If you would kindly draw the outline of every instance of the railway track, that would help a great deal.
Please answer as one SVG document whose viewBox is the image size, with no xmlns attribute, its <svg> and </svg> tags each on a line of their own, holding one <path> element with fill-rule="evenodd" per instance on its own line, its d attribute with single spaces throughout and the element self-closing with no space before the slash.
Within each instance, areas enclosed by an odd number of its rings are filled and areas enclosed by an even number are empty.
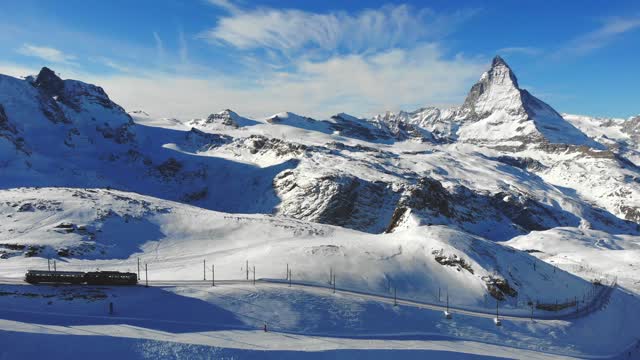
<svg viewBox="0 0 640 360">
<path fill-rule="evenodd" d="M 496 312 L 491 309 L 466 308 L 454 305 L 447 306 L 443 304 L 424 302 L 411 299 L 399 298 L 378 294 L 357 291 L 348 289 L 336 288 L 335 292 L 341 295 L 355 297 L 366 300 L 436 311 L 447 311 L 451 314 L 492 319 L 496 317 Z M 614 290 L 616 285 L 608 286 L 603 286 L 593 300 L 578 313 L 574 312 L 552 313 L 546 312 L 542 313 L 538 310 L 534 312 L 533 316 L 528 312 L 520 311 L 516 313 L 510 309 L 499 310 L 499 316 L 500 320 L 520 321 L 543 320 L 567 320 L 582 317 L 596 311 L 606 304 Z M 147 283 L 152 287 L 183 286 L 212 287 L 212 280 L 151 280 Z M 268 286 L 272 288 L 289 289 L 289 283 L 283 280 L 273 279 L 255 279 L 256 286 Z M 319 290 L 328 293 L 333 293 L 333 288 L 317 284 L 301 282 L 291 282 L 291 287 L 298 288 Z M 253 284 L 253 280 L 215 280 L 215 286 Z M 22 278 L 14 278 L 0 277 L 0 284 L 26 284 Z M 144 279 L 137 286 L 145 286 Z"/>
</svg>

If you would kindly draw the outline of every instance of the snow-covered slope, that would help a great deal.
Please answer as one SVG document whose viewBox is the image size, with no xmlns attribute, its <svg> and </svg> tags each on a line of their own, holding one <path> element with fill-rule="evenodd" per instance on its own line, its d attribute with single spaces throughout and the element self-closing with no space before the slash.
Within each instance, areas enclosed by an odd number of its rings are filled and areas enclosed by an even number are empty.
<svg viewBox="0 0 640 360">
<path fill-rule="evenodd" d="M 55 258 L 61 268 L 135 270 L 138 256 L 152 267 L 156 279 L 200 278 L 203 260 L 215 262 L 219 277 L 236 278 L 246 275 L 246 260 L 257 267 L 258 277 L 282 278 L 288 263 L 297 280 L 326 284 L 330 274 L 336 274 L 341 287 L 387 295 L 392 287 L 403 297 L 434 301 L 444 290 L 460 307 L 483 308 L 493 297 L 513 312 L 524 311 L 522 304 L 568 304 L 594 287 L 587 280 L 623 277 L 623 284 L 635 290 L 636 273 L 601 259 L 617 259 L 631 268 L 640 231 L 640 171 L 637 165 L 639 118 L 605 121 L 561 114 L 520 87 L 513 72 L 503 59 L 497 57 L 461 106 L 448 109 L 425 107 L 412 112 L 385 113 L 365 120 L 342 112 L 322 121 L 285 111 L 262 119 L 249 119 L 229 110 L 192 120 L 154 117 L 143 111 L 125 112 L 98 87 L 73 80 L 63 80 L 47 68 L 26 80 L 0 76 L 0 275 L 20 276 L 28 268 L 45 266 L 45 257 Z M 562 270 L 536 258 L 551 262 L 597 263 L 597 274 L 566 266 Z"/>
<path fill-rule="evenodd" d="M 202 273 L 202 259 L 216 264 L 217 276 L 224 279 L 243 278 L 243 265 L 247 259 L 262 278 L 283 278 L 288 263 L 296 280 L 323 283 L 327 282 L 331 272 L 336 274 L 341 287 L 388 294 L 392 286 L 404 297 L 432 302 L 439 292 L 447 291 L 452 304 L 481 307 L 491 295 L 503 301 L 505 307 L 516 308 L 517 301 L 530 300 L 545 303 L 581 295 L 590 288 L 588 282 L 537 260 L 524 252 L 519 252 L 494 242 L 441 226 L 433 226 L 409 229 L 391 234 L 373 235 L 330 226 L 259 215 L 243 216 L 214 212 L 191 206 L 113 190 L 52 188 L 19 188 L 0 192 L 0 217 L 12 221 L 0 223 L 0 248 L 3 254 L 1 275 L 22 275 L 27 267 L 46 267 L 45 258 L 59 258 L 57 270 L 110 269 L 136 271 L 138 257 L 150 266 L 154 279 L 198 279 Z"/>
</svg>

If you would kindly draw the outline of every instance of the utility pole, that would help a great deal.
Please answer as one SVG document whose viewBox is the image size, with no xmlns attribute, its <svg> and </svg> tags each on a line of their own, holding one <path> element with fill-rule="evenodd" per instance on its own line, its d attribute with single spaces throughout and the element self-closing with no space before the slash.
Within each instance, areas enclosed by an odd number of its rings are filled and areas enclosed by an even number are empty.
<svg viewBox="0 0 640 360">
<path fill-rule="evenodd" d="M 333 274 L 331 266 L 330 269 L 329 283 L 331 286 L 333 279 Z"/>
<path fill-rule="evenodd" d="M 248 282 L 249 278 L 249 271 L 248 264 L 248 260 L 246 260 L 246 279 Z"/>
<path fill-rule="evenodd" d="M 446 300 L 446 311 L 448 314 L 449 310 L 449 298 L 448 293 L 447 291 Z"/>
<path fill-rule="evenodd" d="M 146 262 L 145 265 L 145 283 L 146 281 L 145 287 L 148 287 L 148 266 Z"/>
<path fill-rule="evenodd" d="M 56 260 L 53 260 L 54 270 L 54 272 L 57 272 L 56 264 Z"/>
<path fill-rule="evenodd" d="M 286 267 L 286 278 L 288 281 L 289 277 L 289 265 L 287 262 Z"/>
<path fill-rule="evenodd" d="M 50 264 L 50 259 L 49 258 L 47 259 L 48 265 L 48 271 L 51 271 Z"/>
<path fill-rule="evenodd" d="M 533 321 L 533 315 L 534 307 L 533 302 L 531 302 L 531 321 Z"/>
<path fill-rule="evenodd" d="M 253 285 L 255 285 L 256 278 L 255 265 L 253 267 Z"/>
<path fill-rule="evenodd" d="M 215 287 L 215 266 L 216 265 L 212 264 L 212 286 Z"/>
<path fill-rule="evenodd" d="M 289 269 L 288 277 L 289 283 L 289 287 L 291 287 L 292 277 L 292 271 L 293 270 Z"/>
<path fill-rule="evenodd" d="M 333 292 L 335 295 L 336 289 L 336 285 L 335 274 L 333 274 L 333 282 L 332 280 L 333 286 Z"/>
<path fill-rule="evenodd" d="M 394 285 L 394 306 L 397 306 L 397 289 Z"/>
<path fill-rule="evenodd" d="M 140 280 L 140 259 L 138 256 L 137 261 L 137 268 L 138 280 Z"/>
<path fill-rule="evenodd" d="M 206 260 L 207 259 L 203 260 L 203 281 L 206 281 Z"/>
</svg>

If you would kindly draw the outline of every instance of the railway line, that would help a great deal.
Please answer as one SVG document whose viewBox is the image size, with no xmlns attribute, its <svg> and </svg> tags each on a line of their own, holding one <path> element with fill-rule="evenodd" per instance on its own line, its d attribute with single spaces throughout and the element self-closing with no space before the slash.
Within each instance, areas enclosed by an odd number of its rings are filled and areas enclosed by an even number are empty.
<svg viewBox="0 0 640 360">
<path fill-rule="evenodd" d="M 352 290 L 341 288 L 334 288 L 318 284 L 303 282 L 288 281 L 277 279 L 255 279 L 255 286 L 283 289 L 288 289 L 292 288 L 313 290 L 328 293 L 335 293 L 364 300 L 373 301 L 388 304 L 411 307 L 428 310 L 447 312 L 453 316 L 458 315 L 492 319 L 496 318 L 496 312 L 491 309 L 483 309 L 440 304 L 420 301 Z M 518 321 L 545 320 L 568 320 L 585 316 L 596 311 L 606 304 L 616 287 L 615 283 L 610 286 L 602 286 L 592 300 L 578 312 L 564 312 L 554 313 L 538 310 L 531 313 L 524 309 L 517 311 L 510 309 L 498 309 L 498 316 L 499 320 Z M 179 286 L 212 287 L 212 280 L 149 280 L 148 285 L 154 287 L 172 287 Z M 253 285 L 253 280 L 228 280 L 215 280 L 215 286 L 236 285 Z M 26 284 L 23 279 L 12 277 L 0 277 L 0 284 Z M 145 286 L 146 282 L 142 280 L 137 286 Z M 48 286 L 46 285 L 34 285 L 38 286 Z"/>
</svg>

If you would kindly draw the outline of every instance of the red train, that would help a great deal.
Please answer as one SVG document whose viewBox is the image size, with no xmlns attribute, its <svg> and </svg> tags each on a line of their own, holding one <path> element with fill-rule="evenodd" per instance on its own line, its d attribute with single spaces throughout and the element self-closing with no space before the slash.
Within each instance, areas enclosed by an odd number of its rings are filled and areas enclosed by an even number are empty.
<svg viewBox="0 0 640 360">
<path fill-rule="evenodd" d="M 35 270 L 28 270 L 25 276 L 25 281 L 31 284 L 46 283 L 86 284 L 93 285 L 133 285 L 137 284 L 137 274 L 134 273 L 111 271 L 81 272 L 61 271 Z"/>
</svg>

